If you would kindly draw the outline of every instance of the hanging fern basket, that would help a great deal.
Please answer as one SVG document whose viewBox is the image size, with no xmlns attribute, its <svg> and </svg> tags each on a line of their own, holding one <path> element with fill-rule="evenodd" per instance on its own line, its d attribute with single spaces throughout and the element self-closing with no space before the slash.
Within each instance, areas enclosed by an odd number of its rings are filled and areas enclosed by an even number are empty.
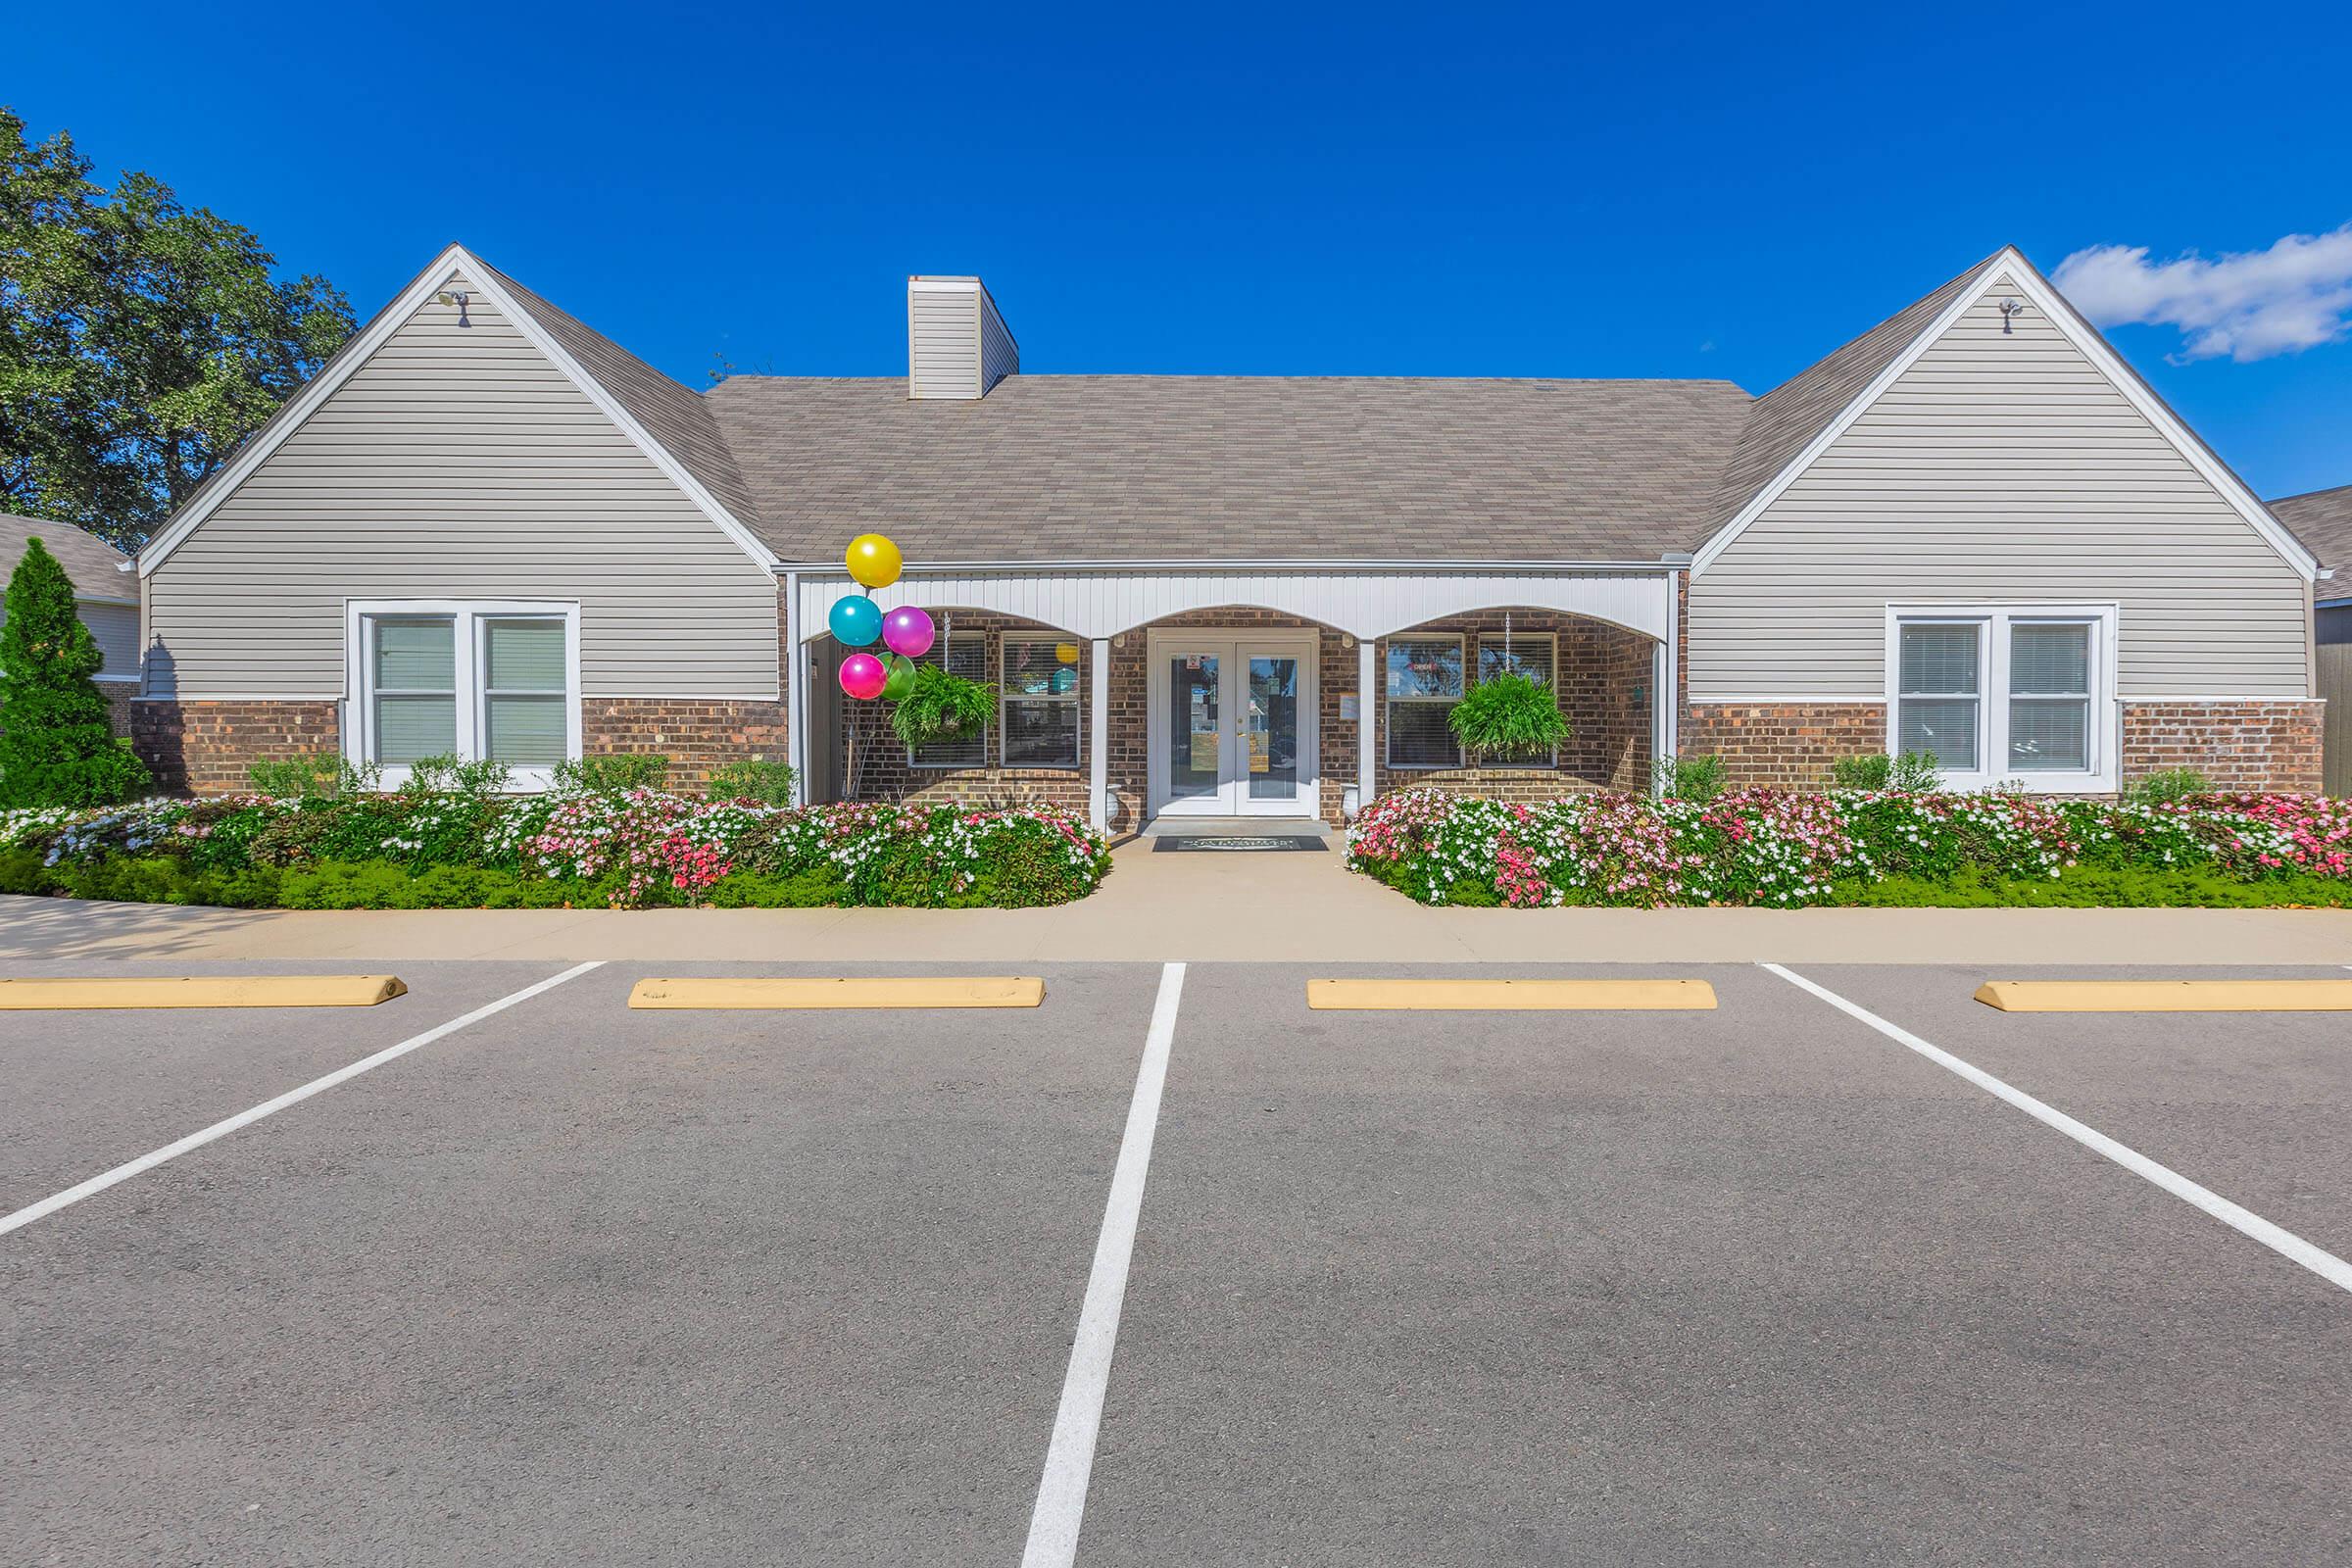
<svg viewBox="0 0 2352 1568">
<path fill-rule="evenodd" d="M 913 750 L 961 737 L 984 728 L 996 710 L 998 696 L 995 686 L 953 674 L 933 663 L 915 663 L 905 693 L 893 706 L 890 723 L 903 744 Z"/>
<path fill-rule="evenodd" d="M 1549 765 L 1559 745 L 1570 736 L 1571 727 L 1559 709 L 1551 687 L 1526 674 L 1505 671 L 1480 681 L 1468 689 L 1450 711 L 1449 722 L 1468 761 L 1481 766 L 1491 762 Z"/>
</svg>

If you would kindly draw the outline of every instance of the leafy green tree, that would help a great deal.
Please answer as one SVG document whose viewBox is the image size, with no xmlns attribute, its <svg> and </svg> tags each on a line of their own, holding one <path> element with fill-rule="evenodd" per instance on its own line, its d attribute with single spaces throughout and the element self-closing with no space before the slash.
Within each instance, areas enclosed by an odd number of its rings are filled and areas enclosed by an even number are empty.
<svg viewBox="0 0 2352 1568">
<path fill-rule="evenodd" d="M 92 167 L 64 132 L 30 143 L 22 118 L 0 107 L 0 510 L 74 522 L 132 551 L 350 335 L 354 321 L 345 296 L 321 276 L 273 279 L 274 257 L 253 232 L 203 208 L 186 208 L 169 186 L 141 172 L 124 172 L 111 192 L 89 178 Z"/>
<path fill-rule="evenodd" d="M 108 701 L 92 681 L 104 659 L 94 637 L 77 615 L 73 586 L 64 568 L 36 536 L 14 570 L 6 594 L 6 619 L 0 626 L 0 807 L 110 805 L 144 792 L 151 782 L 145 766 L 112 732 Z"/>
</svg>

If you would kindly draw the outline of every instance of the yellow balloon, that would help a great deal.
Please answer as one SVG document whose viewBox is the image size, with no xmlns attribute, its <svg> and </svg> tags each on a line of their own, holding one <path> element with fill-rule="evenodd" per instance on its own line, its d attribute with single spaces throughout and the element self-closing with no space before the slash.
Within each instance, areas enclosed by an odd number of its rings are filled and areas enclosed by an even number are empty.
<svg viewBox="0 0 2352 1568">
<path fill-rule="evenodd" d="M 869 589 L 882 589 L 894 583 L 902 573 L 903 559 L 899 548 L 888 537 L 869 533 L 855 538 L 847 550 L 846 563 L 851 575 L 860 584 Z"/>
<path fill-rule="evenodd" d="M 1065 664 L 1075 664 L 1080 657 L 1080 651 L 1076 644 L 1069 643 L 1056 644 L 1055 655 L 1058 662 Z"/>
</svg>

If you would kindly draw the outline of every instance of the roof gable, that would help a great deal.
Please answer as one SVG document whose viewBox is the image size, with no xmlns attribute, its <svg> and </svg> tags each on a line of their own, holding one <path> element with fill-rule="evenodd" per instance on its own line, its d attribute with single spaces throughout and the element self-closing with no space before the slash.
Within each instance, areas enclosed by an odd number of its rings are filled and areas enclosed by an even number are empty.
<svg viewBox="0 0 2352 1568">
<path fill-rule="evenodd" d="M 1999 259 L 1996 255 L 1968 270 L 1844 345 L 1757 400 L 1727 466 L 1710 522 L 1718 527 L 1727 522 L 1778 476 L 1940 318 L 1964 292 Z"/>
<path fill-rule="evenodd" d="M 198 489 L 138 557 L 140 575 L 150 574 L 433 297 L 454 281 L 487 293 L 515 327 L 759 565 L 772 566 L 776 559 L 725 498 L 728 493 L 748 513 L 751 503 L 725 445 L 701 399 L 538 297 L 520 289 L 461 246 L 452 245 L 362 328 Z"/>
<path fill-rule="evenodd" d="M 2311 556 L 2234 474 L 2021 253 L 2011 246 L 1899 313 L 1760 401 L 1718 500 L 1723 520 L 1693 559 L 1693 575 L 1699 575 L 1933 347 L 1970 308 L 1994 291 L 2023 297 L 2289 565 L 2308 580 L 2318 568 Z M 1844 404 L 1814 427 L 1820 412 L 1850 391 Z M 1792 394 L 1777 411 L 1766 408 L 1783 393 Z M 1751 491 L 1745 487 L 1758 472 L 1770 474 Z M 1789 455 L 1775 468 L 1769 460 L 1783 451 Z"/>
</svg>

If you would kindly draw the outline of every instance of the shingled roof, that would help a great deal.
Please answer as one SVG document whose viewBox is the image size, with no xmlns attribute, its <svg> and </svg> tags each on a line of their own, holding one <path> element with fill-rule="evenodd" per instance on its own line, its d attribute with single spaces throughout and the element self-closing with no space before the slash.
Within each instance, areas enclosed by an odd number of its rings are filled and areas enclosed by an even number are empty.
<svg viewBox="0 0 2352 1568">
<path fill-rule="evenodd" d="M 2315 582 L 2315 593 L 2319 599 L 2352 598 L 2352 484 L 2275 500 L 2268 503 L 2271 512 L 2311 550 L 2323 568 L 2332 567 L 2338 576 Z"/>
<path fill-rule="evenodd" d="M 72 524 L 0 513 L 0 586 L 4 586 L 25 550 L 28 539 L 38 536 L 64 568 L 79 599 L 137 600 L 140 591 L 136 575 L 117 569 L 128 559 L 95 535 Z"/>
<path fill-rule="evenodd" d="M 832 561 L 844 536 L 865 526 L 897 533 L 923 562 L 1233 560 L 1654 561 L 1704 533 L 1720 473 L 1750 409 L 1749 396 L 1728 381 L 1062 375 L 1022 374 L 973 401 L 909 401 L 905 379 L 730 378 L 705 395 L 753 492 L 768 544 L 788 561 Z"/>
</svg>

